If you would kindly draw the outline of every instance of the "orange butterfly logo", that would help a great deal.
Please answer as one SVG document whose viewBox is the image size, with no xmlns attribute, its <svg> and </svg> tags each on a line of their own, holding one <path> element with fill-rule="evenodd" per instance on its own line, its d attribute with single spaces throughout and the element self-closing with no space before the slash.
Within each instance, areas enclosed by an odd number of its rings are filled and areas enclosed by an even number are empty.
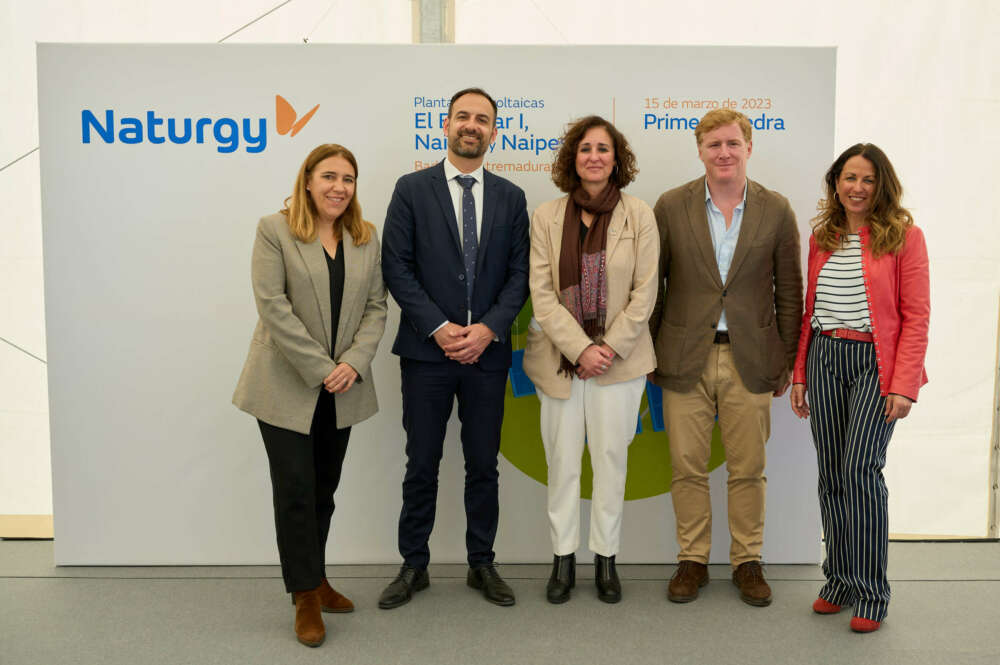
<svg viewBox="0 0 1000 665">
<path fill-rule="evenodd" d="M 296 121 L 297 116 L 296 111 L 288 101 L 280 95 L 275 95 L 276 111 L 276 127 L 278 134 L 283 135 L 290 133 L 293 138 L 309 121 L 319 108 L 318 104 Z"/>
</svg>

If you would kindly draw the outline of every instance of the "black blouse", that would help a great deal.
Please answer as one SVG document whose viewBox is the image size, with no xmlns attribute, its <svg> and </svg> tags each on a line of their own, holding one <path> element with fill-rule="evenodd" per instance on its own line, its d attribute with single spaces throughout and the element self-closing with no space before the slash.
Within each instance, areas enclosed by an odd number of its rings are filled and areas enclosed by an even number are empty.
<svg viewBox="0 0 1000 665">
<path fill-rule="evenodd" d="M 342 242 L 337 248 L 336 257 L 332 259 L 324 248 L 329 274 L 330 283 L 331 327 L 331 357 L 333 357 L 338 330 L 338 325 L 342 301 L 345 277 L 345 269 L 344 254 Z"/>
</svg>

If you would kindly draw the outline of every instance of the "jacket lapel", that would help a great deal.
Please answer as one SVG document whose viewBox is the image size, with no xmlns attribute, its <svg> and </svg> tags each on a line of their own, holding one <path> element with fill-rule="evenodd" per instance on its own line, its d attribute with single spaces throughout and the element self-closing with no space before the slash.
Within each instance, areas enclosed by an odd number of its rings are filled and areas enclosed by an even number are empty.
<svg viewBox="0 0 1000 665">
<path fill-rule="evenodd" d="M 455 216 L 454 208 L 442 161 L 437 166 L 433 167 L 432 180 L 432 189 L 439 204 L 442 210 L 444 223 L 447 227 L 456 248 L 461 256 L 462 250 L 457 228 L 457 220 Z"/>
<path fill-rule="evenodd" d="M 326 261 L 325 250 L 318 238 L 309 244 L 296 239 L 296 243 L 307 269 L 312 282 L 323 327 L 326 349 L 328 353 L 332 351 L 331 344 L 331 332 L 330 328 L 331 320 L 329 273 Z"/>
<path fill-rule="evenodd" d="M 757 235 L 764 216 L 764 204 L 758 190 L 758 185 L 748 180 L 747 183 L 746 202 L 741 223 L 740 231 L 727 277 L 727 284 L 731 283 L 747 255 L 752 244 Z"/>
<path fill-rule="evenodd" d="M 717 285 L 721 288 L 722 282 L 712 241 L 706 209 L 705 198 L 705 180 L 703 176 L 694 183 L 687 201 L 687 217 L 695 243 L 703 257 L 703 264 Z"/>
<path fill-rule="evenodd" d="M 559 272 L 559 264 L 561 256 L 561 248 L 564 220 L 567 204 L 568 206 L 568 197 L 563 197 L 546 231 L 549 235 L 550 261 L 553 284 L 557 299 L 560 293 Z"/>
<path fill-rule="evenodd" d="M 626 216 L 623 202 L 620 200 L 612 212 L 612 216 L 609 224 L 606 242 L 606 251 L 605 262 L 609 263 L 620 239 L 626 223 Z"/>
<path fill-rule="evenodd" d="M 497 178 L 484 169 L 483 198 L 483 219 L 480 228 L 478 247 L 478 254 L 476 274 L 478 276 L 485 262 L 482 258 L 489 240 L 494 221 L 498 196 L 496 190 L 498 183 Z"/>
<path fill-rule="evenodd" d="M 364 284 L 364 270 L 365 252 L 364 248 L 355 246 L 350 234 L 345 233 L 340 243 L 338 250 L 344 252 L 345 273 L 343 293 L 337 330 L 337 338 L 334 345 L 334 353 L 345 345 L 348 329 L 347 323 L 357 306 L 357 302 L 363 290 L 360 286 Z"/>
</svg>

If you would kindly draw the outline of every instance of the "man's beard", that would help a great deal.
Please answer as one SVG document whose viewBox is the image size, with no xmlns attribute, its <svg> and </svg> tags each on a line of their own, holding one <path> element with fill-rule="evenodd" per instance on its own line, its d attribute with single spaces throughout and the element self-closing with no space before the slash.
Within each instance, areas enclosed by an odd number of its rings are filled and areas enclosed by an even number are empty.
<svg viewBox="0 0 1000 665">
<path fill-rule="evenodd" d="M 449 140 L 449 147 L 456 155 L 466 158 L 476 158 L 484 155 L 488 147 L 488 143 L 480 137 L 482 136 L 468 132 L 460 134 Z M 463 136 L 472 136 L 476 138 L 478 142 L 476 146 L 472 147 L 466 147 L 462 142 Z"/>
</svg>

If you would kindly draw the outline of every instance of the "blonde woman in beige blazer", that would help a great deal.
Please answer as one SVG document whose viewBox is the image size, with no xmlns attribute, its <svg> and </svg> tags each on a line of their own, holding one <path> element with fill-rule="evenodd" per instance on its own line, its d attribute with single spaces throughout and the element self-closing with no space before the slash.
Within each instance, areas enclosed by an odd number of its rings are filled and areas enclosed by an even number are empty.
<svg viewBox="0 0 1000 665">
<path fill-rule="evenodd" d="M 387 294 L 381 277 L 380 246 L 374 227 L 362 219 L 356 194 L 357 163 L 351 151 L 332 143 L 315 148 L 302 164 L 285 210 L 259 220 L 251 267 L 253 291 L 260 316 L 232 403 L 257 418 L 269 459 L 279 554 L 286 591 L 292 593 L 296 610 L 295 631 L 300 643 L 318 647 L 326 637 L 321 612 L 352 612 L 354 604 L 331 587 L 325 576 L 325 548 L 334 506 L 333 496 L 339 482 L 351 426 L 375 414 L 377 406 L 370 366 L 385 327 Z"/>
<path fill-rule="evenodd" d="M 530 286 L 534 316 L 528 334 L 523 367 L 535 385 L 541 402 L 541 429 L 548 467 L 548 510 L 554 554 L 552 574 L 547 586 L 547 599 L 554 603 L 566 602 L 575 583 L 575 552 L 578 547 L 581 460 L 584 444 L 589 445 L 594 471 L 589 547 L 595 554 L 595 578 L 599 599 L 613 604 L 621 599 L 621 585 L 615 569 L 624 501 L 628 446 L 634 437 L 637 414 L 647 375 L 656 365 L 648 321 L 655 302 L 659 243 L 653 212 L 645 202 L 619 191 L 633 180 L 638 169 L 626 139 L 611 123 L 597 116 L 588 116 L 568 127 L 553 169 L 553 182 L 568 195 L 541 205 L 534 213 L 531 227 Z"/>
</svg>

